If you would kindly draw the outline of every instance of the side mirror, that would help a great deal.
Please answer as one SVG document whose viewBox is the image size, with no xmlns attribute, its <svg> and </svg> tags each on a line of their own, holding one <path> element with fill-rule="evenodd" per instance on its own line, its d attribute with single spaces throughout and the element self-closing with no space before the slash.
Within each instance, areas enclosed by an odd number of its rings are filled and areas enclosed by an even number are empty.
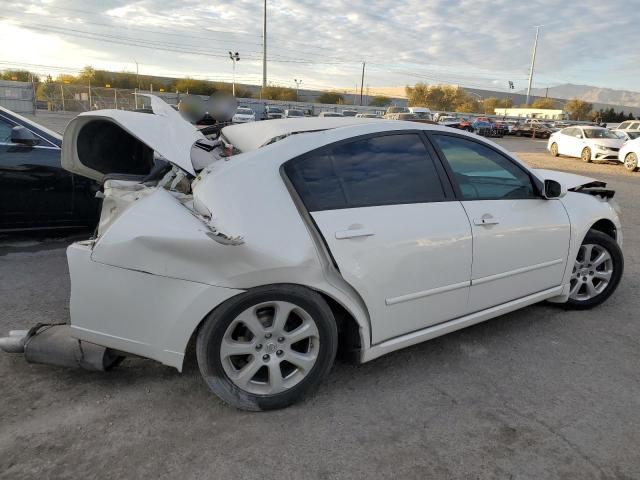
<svg viewBox="0 0 640 480">
<path fill-rule="evenodd" d="M 34 146 L 41 142 L 32 132 L 23 126 L 16 126 L 12 128 L 11 135 L 11 142 L 17 144 L 21 144 L 23 145 Z"/>
<path fill-rule="evenodd" d="M 544 189 L 543 196 L 548 199 L 552 199 L 561 198 L 565 196 L 567 192 L 566 187 L 556 180 L 546 179 L 544 182 Z"/>
</svg>

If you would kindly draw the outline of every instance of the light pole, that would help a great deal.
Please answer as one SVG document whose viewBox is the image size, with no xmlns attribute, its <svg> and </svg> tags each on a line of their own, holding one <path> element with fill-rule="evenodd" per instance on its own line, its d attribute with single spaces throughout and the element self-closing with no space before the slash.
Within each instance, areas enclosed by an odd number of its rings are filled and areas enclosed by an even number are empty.
<svg viewBox="0 0 640 480">
<path fill-rule="evenodd" d="M 238 52 L 233 52 L 229 51 L 229 57 L 232 61 L 233 65 L 233 76 L 232 93 L 235 98 L 235 74 L 236 62 L 241 60 Z"/>
<path fill-rule="evenodd" d="M 134 63 L 136 64 L 136 87 L 134 90 L 135 108 L 138 109 L 138 100 L 137 95 L 139 88 L 140 90 L 139 73 L 139 66 L 137 60 L 134 59 Z"/>
<path fill-rule="evenodd" d="M 296 85 L 296 100 L 298 103 L 299 99 L 299 87 L 302 82 L 302 80 L 300 79 L 294 79 L 294 81 Z"/>
<path fill-rule="evenodd" d="M 532 57 L 531 65 L 529 75 L 527 92 L 526 101 L 526 105 L 529 105 L 531 87 L 534 69 L 538 40 L 540 27 L 544 25 L 540 25 L 536 27 L 536 33 L 533 50 Z"/>
<path fill-rule="evenodd" d="M 267 0 L 264 0 L 263 23 L 263 56 L 262 60 L 263 66 L 262 64 L 263 69 L 262 88 L 263 89 L 267 87 Z"/>
</svg>

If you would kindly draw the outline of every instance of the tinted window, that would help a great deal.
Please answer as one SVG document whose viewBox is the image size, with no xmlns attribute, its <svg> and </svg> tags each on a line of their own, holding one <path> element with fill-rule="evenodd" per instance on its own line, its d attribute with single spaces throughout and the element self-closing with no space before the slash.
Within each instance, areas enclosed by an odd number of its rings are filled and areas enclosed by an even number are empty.
<svg viewBox="0 0 640 480">
<path fill-rule="evenodd" d="M 0 142 L 7 143 L 11 142 L 11 133 L 13 126 L 13 125 L 4 120 L 5 119 L 0 118 Z"/>
<path fill-rule="evenodd" d="M 636 130 L 640 128 L 640 124 L 638 123 L 634 123 L 629 126 L 630 131 L 631 130 Z"/>
<path fill-rule="evenodd" d="M 479 143 L 458 137 L 439 135 L 433 135 L 437 143 L 444 154 L 452 170 L 465 200 L 492 199 L 514 199 L 537 198 L 531 180 L 526 172 L 504 156 L 492 149 Z"/>
<path fill-rule="evenodd" d="M 366 206 L 440 201 L 444 199 L 444 193 L 432 159 L 418 134 L 400 134 L 369 138 L 341 144 L 287 163 L 286 171 L 309 211 L 345 208 L 366 207 Z"/>
</svg>

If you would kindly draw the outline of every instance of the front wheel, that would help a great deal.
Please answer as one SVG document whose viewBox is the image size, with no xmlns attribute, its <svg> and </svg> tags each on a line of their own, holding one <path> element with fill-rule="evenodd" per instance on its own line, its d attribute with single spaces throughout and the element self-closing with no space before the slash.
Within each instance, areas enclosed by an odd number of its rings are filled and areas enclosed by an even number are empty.
<svg viewBox="0 0 640 480">
<path fill-rule="evenodd" d="M 591 152 L 590 148 L 586 147 L 582 150 L 581 154 L 581 158 L 584 162 L 588 163 L 592 161 L 591 158 L 592 155 Z"/>
<path fill-rule="evenodd" d="M 575 309 L 588 309 L 601 304 L 615 291 L 621 279 L 624 267 L 624 259 L 619 245 L 613 238 L 599 231 L 590 230 L 585 237 L 576 257 L 570 281 L 570 294 L 566 306 Z"/>
<path fill-rule="evenodd" d="M 627 154 L 624 161 L 624 165 L 626 169 L 632 172 L 635 171 L 638 167 L 638 158 L 636 154 L 632 152 L 628 154 Z"/>
<path fill-rule="evenodd" d="M 550 151 L 553 157 L 558 157 L 559 155 L 558 146 L 556 142 L 552 143 Z"/>
<path fill-rule="evenodd" d="M 336 356 L 338 337 L 335 319 L 326 301 L 317 292 L 295 285 L 275 285 L 254 288 L 227 301 L 213 311 L 206 319 L 197 336 L 196 353 L 201 374 L 212 391 L 228 404 L 243 410 L 258 411 L 284 408 L 294 403 L 319 385 L 328 374 Z"/>
</svg>

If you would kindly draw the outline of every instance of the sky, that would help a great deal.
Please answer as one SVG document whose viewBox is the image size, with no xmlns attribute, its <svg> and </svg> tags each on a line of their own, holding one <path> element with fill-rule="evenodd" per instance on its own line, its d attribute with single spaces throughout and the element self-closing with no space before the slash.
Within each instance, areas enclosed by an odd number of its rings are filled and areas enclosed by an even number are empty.
<svg viewBox="0 0 640 480">
<path fill-rule="evenodd" d="M 300 88 L 354 90 L 361 80 L 362 62 L 366 62 L 364 88 L 412 85 L 417 82 L 458 84 L 463 86 L 506 91 L 511 80 L 517 92 L 526 88 L 536 25 L 541 26 L 532 87 L 544 87 L 568 83 L 640 91 L 640 52 L 637 30 L 640 20 L 639 0 L 491 0 L 267 0 L 268 83 L 295 87 L 294 79 L 302 80 Z M 236 66 L 237 82 L 262 84 L 262 0 L 171 0 L 25 0 L 0 0 L 0 69 L 19 67 L 46 73 L 75 72 L 87 65 L 102 69 L 136 72 L 136 60 L 141 74 L 175 76 L 231 81 L 232 64 L 227 51 L 238 51 L 241 59 Z"/>
</svg>

